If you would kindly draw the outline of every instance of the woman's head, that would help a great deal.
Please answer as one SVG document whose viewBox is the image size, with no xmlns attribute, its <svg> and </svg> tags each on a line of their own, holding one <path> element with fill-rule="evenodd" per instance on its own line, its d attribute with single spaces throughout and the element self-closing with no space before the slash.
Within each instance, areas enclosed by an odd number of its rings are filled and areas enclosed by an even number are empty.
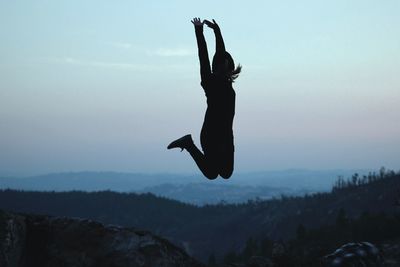
<svg viewBox="0 0 400 267">
<path fill-rule="evenodd" d="M 217 75 L 227 77 L 228 79 L 229 80 L 233 82 L 238 76 L 241 71 L 241 66 L 240 64 L 235 68 L 234 62 L 232 57 L 231 56 L 228 52 L 225 52 L 221 54 L 215 54 L 213 58 L 212 65 L 212 72 Z"/>
</svg>

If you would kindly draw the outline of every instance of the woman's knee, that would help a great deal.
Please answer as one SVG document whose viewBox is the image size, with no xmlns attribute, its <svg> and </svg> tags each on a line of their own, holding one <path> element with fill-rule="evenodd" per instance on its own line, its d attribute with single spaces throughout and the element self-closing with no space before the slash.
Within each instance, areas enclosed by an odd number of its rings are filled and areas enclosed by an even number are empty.
<svg viewBox="0 0 400 267">
<path fill-rule="evenodd" d="M 231 169 L 225 169 L 221 170 L 219 174 L 222 178 L 227 179 L 228 179 L 232 176 L 233 170 L 233 168 L 229 168 Z"/>
<path fill-rule="evenodd" d="M 222 158 L 224 160 L 220 161 L 219 174 L 222 178 L 227 179 L 231 177 L 234 169 L 234 164 L 233 153 L 231 153 Z"/>
<path fill-rule="evenodd" d="M 210 180 L 213 180 L 217 178 L 218 177 L 218 173 L 216 172 L 206 172 L 208 173 L 203 173 L 206 178 Z"/>
<path fill-rule="evenodd" d="M 213 162 L 208 162 L 207 167 L 202 169 L 202 172 L 205 177 L 210 180 L 213 180 L 217 178 L 218 176 L 218 170 L 214 164 L 211 163 Z"/>
</svg>

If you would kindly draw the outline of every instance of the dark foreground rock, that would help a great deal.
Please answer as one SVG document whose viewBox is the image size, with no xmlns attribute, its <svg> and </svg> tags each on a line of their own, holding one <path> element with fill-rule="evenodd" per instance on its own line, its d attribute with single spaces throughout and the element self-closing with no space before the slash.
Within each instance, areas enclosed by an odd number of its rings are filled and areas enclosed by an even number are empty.
<svg viewBox="0 0 400 267">
<path fill-rule="evenodd" d="M 154 266 L 161 267 L 194 267 L 203 265 L 189 256 L 181 249 L 175 246 L 166 240 L 151 234 L 150 232 L 129 228 L 124 228 L 116 226 L 105 226 L 97 222 L 88 220 L 30 215 L 19 215 L 0 211 L 0 267 L 29 267 L 33 266 L 50 267 L 89 267 L 93 266 L 100 267 L 150 267 Z"/>
</svg>

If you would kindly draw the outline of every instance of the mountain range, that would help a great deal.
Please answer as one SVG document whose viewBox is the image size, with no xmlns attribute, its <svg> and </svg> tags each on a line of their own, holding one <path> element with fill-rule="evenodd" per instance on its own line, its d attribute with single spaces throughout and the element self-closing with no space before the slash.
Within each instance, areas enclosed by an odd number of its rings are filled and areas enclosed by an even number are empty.
<svg viewBox="0 0 400 267">
<path fill-rule="evenodd" d="M 108 190 L 119 192 L 131 192 L 142 193 L 149 192 L 156 195 L 198 205 L 215 204 L 220 202 L 239 203 L 257 198 L 264 199 L 269 199 L 283 195 L 301 195 L 330 190 L 338 176 L 348 177 L 354 173 L 367 174 L 370 170 L 309 170 L 294 169 L 288 170 L 241 173 L 235 174 L 230 180 L 218 179 L 210 182 L 200 175 L 168 174 L 152 174 L 109 172 L 77 172 L 55 173 L 37 176 L 25 177 L 0 177 L 0 189 L 8 189 L 42 191 L 68 191 L 75 190 L 91 192 L 95 191 Z"/>
</svg>

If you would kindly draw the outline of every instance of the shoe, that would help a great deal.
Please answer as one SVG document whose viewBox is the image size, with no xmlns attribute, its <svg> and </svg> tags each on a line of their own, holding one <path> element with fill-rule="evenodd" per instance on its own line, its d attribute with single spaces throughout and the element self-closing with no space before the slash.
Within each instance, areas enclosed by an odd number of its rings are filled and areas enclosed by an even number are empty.
<svg viewBox="0 0 400 267">
<path fill-rule="evenodd" d="M 168 145 L 167 149 L 177 148 L 181 148 L 181 152 L 184 150 L 182 149 L 187 149 L 187 147 L 193 144 L 193 141 L 191 135 L 192 134 L 188 134 L 172 142 Z"/>
</svg>

